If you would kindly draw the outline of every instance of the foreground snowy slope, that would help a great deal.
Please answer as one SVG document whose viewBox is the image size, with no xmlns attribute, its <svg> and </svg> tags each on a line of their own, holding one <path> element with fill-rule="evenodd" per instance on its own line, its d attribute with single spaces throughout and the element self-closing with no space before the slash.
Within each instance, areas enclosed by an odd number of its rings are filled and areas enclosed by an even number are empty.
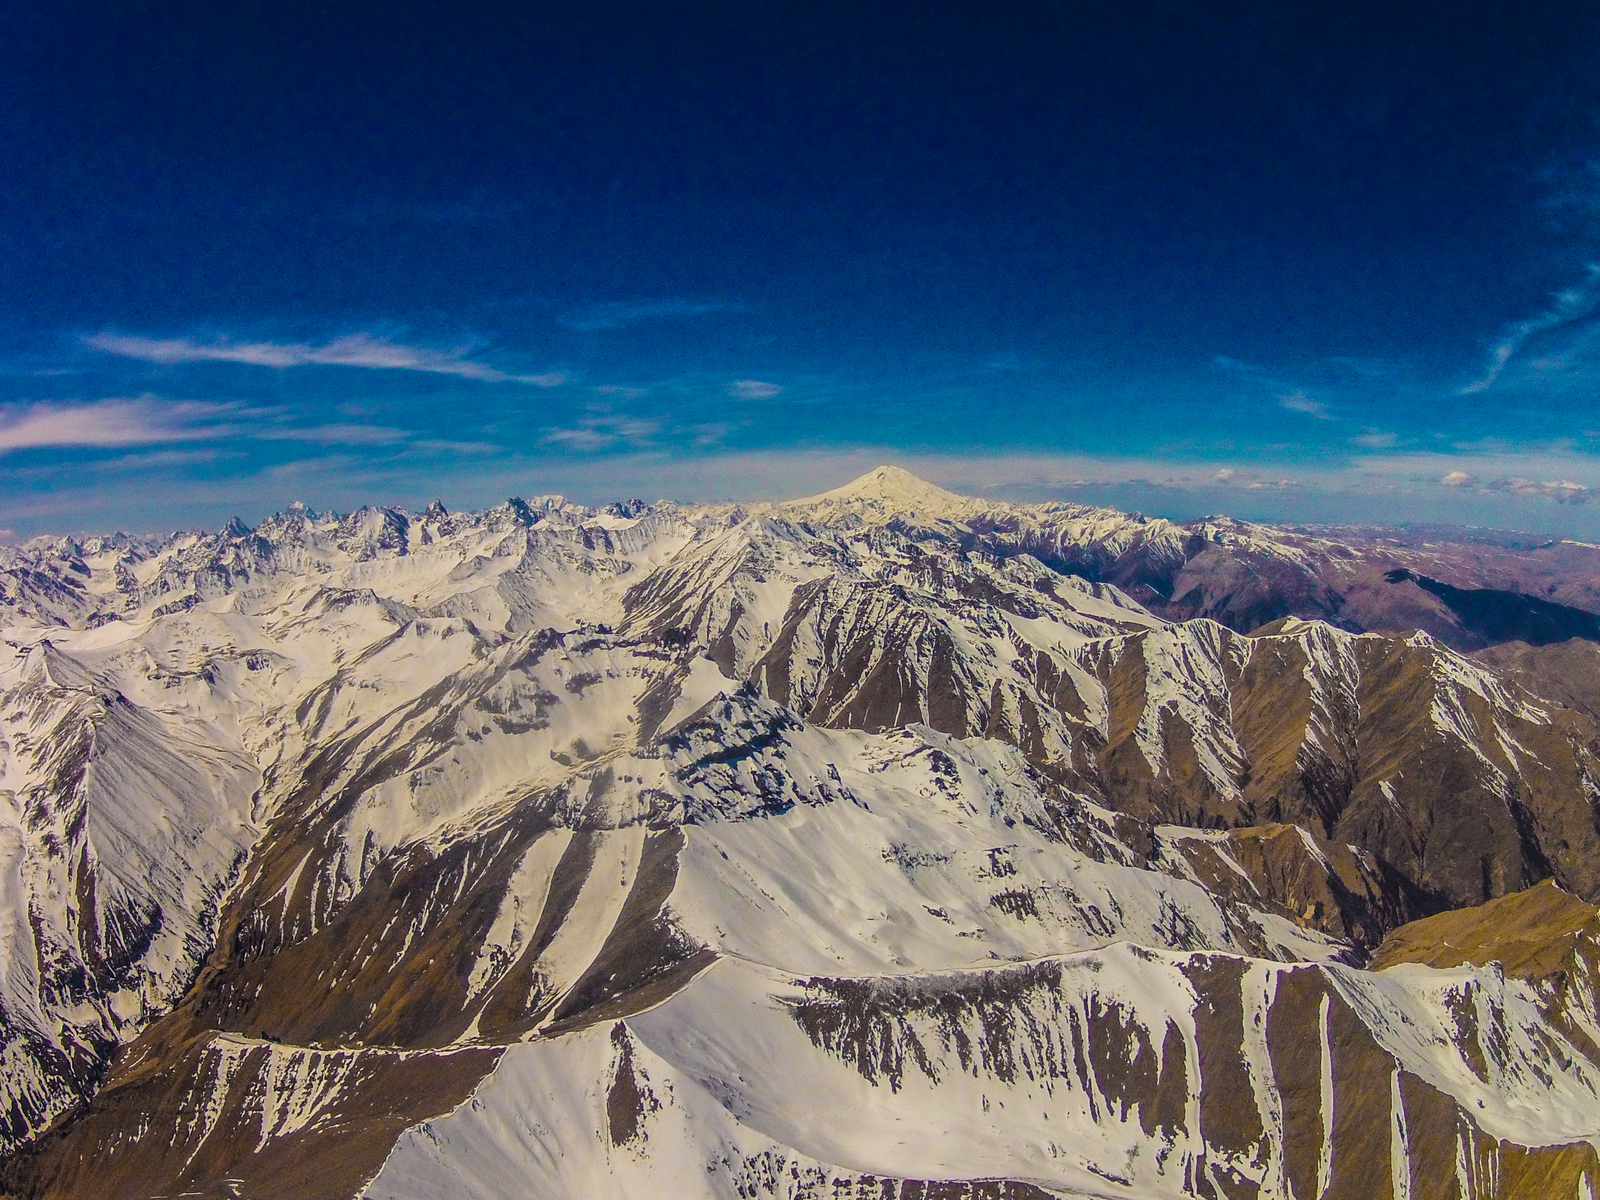
<svg viewBox="0 0 1600 1200">
<path fill-rule="evenodd" d="M 1063 573 L 1071 553 L 1185 552 L 1190 531 L 1096 509 L 996 507 L 883 467 L 842 490 L 786 505 L 585 509 L 552 496 L 477 513 L 289 513 L 213 535 L 30 543 L 0 566 L 9 607 L 0 666 L 4 1149 L 0 1188 L 19 1196 L 503 1197 L 684 1196 L 1544 1196 L 1600 1187 L 1600 1015 L 1595 1005 L 1600 725 L 1465 660 L 1428 636 L 1359 634 L 1291 617 L 1244 634 L 1206 619 L 1169 623 L 1113 585 Z M 1418 917 L 1516 903 L 1540 954 L 1507 957 L 1484 935 L 1452 962 Z M 1290 565 L 1304 550 L 1249 526 L 1219 522 L 1214 535 Z"/>
</svg>

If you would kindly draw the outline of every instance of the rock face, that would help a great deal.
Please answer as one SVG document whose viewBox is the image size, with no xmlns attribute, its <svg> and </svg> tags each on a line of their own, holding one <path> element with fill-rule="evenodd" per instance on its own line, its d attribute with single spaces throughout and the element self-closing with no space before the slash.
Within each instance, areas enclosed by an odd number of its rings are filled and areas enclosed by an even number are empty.
<svg viewBox="0 0 1600 1200">
<path fill-rule="evenodd" d="M 789 1197 L 1541 1197 L 1597 1194 L 1600 1144 L 1600 728 L 1591 709 L 1542 687 L 1528 649 L 1464 658 L 1428 632 L 1364 633 L 1296 615 L 1333 602 L 1318 561 L 1394 570 L 1397 555 L 1225 521 L 1186 528 L 1071 506 L 1011 507 L 960 497 L 883 467 L 838 492 L 782 505 L 579 507 L 552 496 L 477 513 L 291 513 L 212 535 L 28 543 L 0 565 L 9 614 L 0 669 L 0 1151 L 0 1193 L 18 1197 Z M 1438 560 L 1419 553 L 1403 567 L 1437 580 Z"/>
</svg>

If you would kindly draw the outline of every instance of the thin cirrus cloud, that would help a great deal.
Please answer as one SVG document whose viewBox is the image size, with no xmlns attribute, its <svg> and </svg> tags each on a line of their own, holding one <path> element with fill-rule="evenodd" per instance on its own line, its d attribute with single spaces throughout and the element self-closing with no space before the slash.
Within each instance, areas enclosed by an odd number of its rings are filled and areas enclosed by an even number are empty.
<svg viewBox="0 0 1600 1200">
<path fill-rule="evenodd" d="M 558 315 L 556 323 L 575 332 L 596 332 L 620 329 L 641 322 L 664 319 L 746 311 L 745 305 L 727 302 L 663 298 L 635 301 L 604 302 L 589 305 Z"/>
<path fill-rule="evenodd" d="M 728 384 L 727 393 L 736 398 L 746 400 L 758 400 L 774 398 L 783 391 L 782 385 L 754 379 L 740 379 Z"/>
<path fill-rule="evenodd" d="M 391 445 L 409 437 L 406 431 L 390 427 L 353 423 L 333 423 L 319 426 L 299 427 L 271 427 L 252 431 L 251 436 L 263 440 L 291 441 L 324 444 L 367 445 Z"/>
<path fill-rule="evenodd" d="M 233 406 L 202 402 L 173 402 L 145 396 L 70 403 L 39 402 L 0 412 L 0 452 L 41 447 L 115 447 L 225 437 L 237 430 L 231 419 L 240 415 Z"/>
<path fill-rule="evenodd" d="M 1277 398 L 1282 408 L 1323 420 L 1330 420 L 1334 419 L 1326 404 L 1311 397 L 1304 389 L 1298 388 Z"/>
<path fill-rule="evenodd" d="M 1369 380 L 1379 380 L 1391 378 L 1399 374 L 1400 366 L 1394 362 L 1381 358 L 1340 355 L 1329 357 L 1327 361 L 1342 367 L 1358 378 Z"/>
<path fill-rule="evenodd" d="M 297 343 L 215 341 L 205 342 L 190 338 L 153 338 L 104 332 L 84 337 L 83 344 L 103 352 L 162 365 L 207 362 L 223 362 L 280 368 L 314 365 L 426 372 L 485 382 L 517 382 L 550 389 L 570 380 L 563 372 L 516 375 L 466 357 L 466 348 L 442 350 L 404 345 L 361 332 L 319 344 Z"/>
<path fill-rule="evenodd" d="M 1335 421 L 1339 419 L 1324 402 L 1315 398 L 1302 387 L 1268 373 L 1261 366 L 1217 353 L 1212 358 L 1212 366 L 1242 381 L 1246 381 L 1274 393 L 1274 397 L 1281 408 L 1320 420 Z"/>
<path fill-rule="evenodd" d="M 1349 438 L 1352 444 L 1375 450 L 1393 448 L 1400 439 L 1396 433 L 1368 427 L 1362 434 Z"/>
<path fill-rule="evenodd" d="M 39 402 L 18 406 L 0 406 L 0 453 L 26 449 L 59 448 L 113 449 L 122 447 L 242 438 L 303 443 L 384 446 L 404 441 L 410 436 L 404 429 L 352 422 L 299 426 L 282 423 L 280 410 L 248 410 L 239 405 L 199 401 L 169 401 L 150 395 L 74 402 Z"/>
<path fill-rule="evenodd" d="M 1231 374 L 1244 375 L 1259 375 L 1262 370 L 1259 366 L 1224 354 L 1215 354 L 1212 359 L 1213 365 L 1222 370 Z"/>
<path fill-rule="evenodd" d="M 635 449 L 646 446 L 660 429 L 660 422 L 641 418 L 596 414 L 570 427 L 547 429 L 542 440 L 545 444 L 567 450 L 588 453 L 624 446 Z"/>
<path fill-rule="evenodd" d="M 1482 376 L 1459 389 L 1462 395 L 1482 392 L 1497 382 L 1527 341 L 1535 336 L 1570 324 L 1593 314 L 1600 305 L 1600 263 L 1589 263 L 1586 269 L 1586 278 L 1580 283 L 1557 294 L 1548 308 L 1539 314 L 1510 326 L 1491 350 L 1489 366 Z"/>
</svg>

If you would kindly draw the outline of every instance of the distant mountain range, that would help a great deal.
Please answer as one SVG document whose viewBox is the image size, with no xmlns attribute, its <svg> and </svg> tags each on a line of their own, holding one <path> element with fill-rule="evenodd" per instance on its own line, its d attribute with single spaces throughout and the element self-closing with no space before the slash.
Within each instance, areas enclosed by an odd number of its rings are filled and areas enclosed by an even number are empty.
<svg viewBox="0 0 1600 1200">
<path fill-rule="evenodd" d="M 1600 1181 L 1600 547 L 1452 531 L 1273 528 L 1219 517 L 1181 524 L 1077 505 L 1011 505 L 959 496 L 884 466 L 839 490 L 787 504 L 579 506 L 551 495 L 475 513 L 292 510 L 212 534 L 38 539 L 0 551 L 0 1191 L 12 1197 L 758 1198 L 1595 1197 Z"/>
</svg>

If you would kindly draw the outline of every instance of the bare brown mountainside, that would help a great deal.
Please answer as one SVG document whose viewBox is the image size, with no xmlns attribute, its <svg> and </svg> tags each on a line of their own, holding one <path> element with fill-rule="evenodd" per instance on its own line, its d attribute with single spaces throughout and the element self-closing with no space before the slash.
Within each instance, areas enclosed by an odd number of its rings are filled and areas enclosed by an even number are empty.
<svg viewBox="0 0 1600 1200">
<path fill-rule="evenodd" d="M 1511 642 L 1477 651 L 1471 657 L 1535 694 L 1600 720 L 1600 644 L 1573 638 L 1565 642 L 1535 647 L 1523 642 Z"/>
<path fill-rule="evenodd" d="M 1600 548 L 1584 543 L 1448 527 L 1415 531 L 1366 527 L 1267 527 L 1215 517 L 1171 525 L 1159 536 L 1092 544 L 1051 542 L 1015 520 L 996 518 L 984 539 L 1027 550 L 1060 570 L 1117 585 L 1152 610 L 1174 621 L 1206 616 L 1243 633 L 1287 616 L 1327 620 L 1353 631 L 1402 632 L 1422 630 L 1463 652 L 1510 640 L 1549 642 L 1600 635 Z"/>
</svg>

